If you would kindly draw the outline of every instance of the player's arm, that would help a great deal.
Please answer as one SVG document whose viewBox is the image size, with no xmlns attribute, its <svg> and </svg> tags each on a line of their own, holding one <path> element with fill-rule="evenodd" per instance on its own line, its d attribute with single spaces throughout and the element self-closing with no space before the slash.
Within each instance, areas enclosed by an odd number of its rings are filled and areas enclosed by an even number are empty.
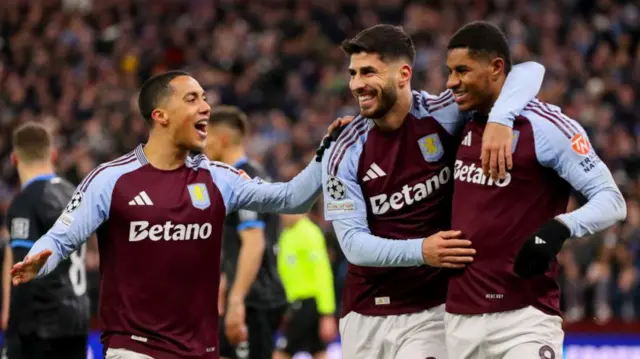
<svg viewBox="0 0 640 359">
<path fill-rule="evenodd" d="M 330 152 L 323 158 L 323 182 L 324 208 L 325 220 L 332 221 L 341 249 L 350 263 L 361 266 L 380 267 L 405 267 L 421 265 L 427 263 L 431 265 L 459 268 L 455 262 L 461 258 L 450 258 L 459 255 L 466 254 L 473 249 L 453 248 L 457 246 L 470 246 L 470 241 L 460 241 L 454 238 L 446 242 L 451 248 L 441 248 L 445 241 L 440 241 L 435 237 L 429 239 L 419 238 L 403 240 L 394 240 L 373 235 L 368 227 L 367 214 L 367 204 L 357 179 L 357 164 L 359 156 L 356 146 L 352 146 L 346 153 L 337 167 L 337 172 L 330 175 Z M 446 263 L 439 261 L 446 258 Z M 437 248 L 431 246 L 433 243 Z"/>
<path fill-rule="evenodd" d="M 305 213 L 311 208 L 321 191 L 321 164 L 313 160 L 308 166 L 289 182 L 283 183 L 268 183 L 259 178 L 248 179 L 233 168 L 225 164 L 212 162 L 210 167 L 214 180 L 222 192 L 228 214 L 242 208 L 256 212 L 285 213 Z"/>
<path fill-rule="evenodd" d="M 84 244 L 91 234 L 107 219 L 111 200 L 111 195 L 115 182 L 113 174 L 107 169 L 94 176 L 90 174 L 77 188 L 69 203 L 50 230 L 36 241 L 23 261 L 17 263 L 12 270 L 14 284 L 29 282 L 37 273 L 38 277 L 46 275 L 54 270 L 62 260 L 66 259 L 74 251 Z"/>
<path fill-rule="evenodd" d="M 2 329 L 6 331 L 6 326 L 8 322 L 10 303 L 11 284 L 11 279 L 10 270 L 13 264 L 13 255 L 12 250 L 8 242 L 4 249 L 4 254 L 2 270 L 2 307 L 1 311 Z"/>
<path fill-rule="evenodd" d="M 566 117 L 552 107 L 547 106 L 545 110 L 549 116 L 554 116 L 558 126 L 547 120 L 533 121 L 536 154 L 539 162 L 543 165 L 553 169 L 575 189 L 585 196 L 587 202 L 576 210 L 560 215 L 544 224 L 525 244 L 520 253 L 516 269 L 525 275 L 544 273 L 549 263 L 557 255 L 566 239 L 596 233 L 626 218 L 626 203 L 608 168 L 601 160 L 592 147 L 585 131 L 578 123 Z"/>
<path fill-rule="evenodd" d="M 243 303 L 246 296 L 259 271 L 266 245 L 264 233 L 265 223 L 261 220 L 256 212 L 244 210 L 239 210 L 238 215 L 240 222 L 237 228 L 241 241 L 241 246 L 238 258 L 235 280 L 231 285 L 229 293 L 229 303 L 239 302 Z"/>
<path fill-rule="evenodd" d="M 522 111 L 528 103 L 536 97 L 540 90 L 545 72 L 545 67 L 537 62 L 526 62 L 514 66 L 507 76 L 501 91 L 489 114 L 488 122 L 504 125 L 511 128 L 515 119 Z M 437 95 L 432 95 L 425 91 L 420 92 L 422 103 L 418 116 L 423 117 L 430 115 L 434 118 L 452 135 L 458 134 L 465 121 L 466 117 L 462 116 L 451 90 L 447 90 Z"/>
</svg>

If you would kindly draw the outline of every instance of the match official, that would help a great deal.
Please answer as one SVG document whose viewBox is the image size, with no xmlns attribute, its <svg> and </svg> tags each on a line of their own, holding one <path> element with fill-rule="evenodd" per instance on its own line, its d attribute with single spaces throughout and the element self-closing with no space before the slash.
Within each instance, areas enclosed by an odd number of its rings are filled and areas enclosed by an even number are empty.
<svg viewBox="0 0 640 359">
<path fill-rule="evenodd" d="M 86 248 L 84 244 L 78 251 L 74 252 L 49 275 L 12 289 L 10 280 L 3 280 L 3 306 L 3 324 L 7 324 L 3 357 L 10 359 L 86 359 L 86 353 L 89 315 L 89 300 L 86 293 L 87 285 L 84 258 Z M 54 163 L 56 155 L 51 134 L 42 124 L 26 123 L 13 132 L 13 150 L 11 159 L 18 172 L 22 188 L 11 203 L 7 213 L 7 224 L 10 235 L 10 245 L 6 246 L 4 260 L 11 264 L 3 266 L 3 278 L 8 279 L 10 267 L 23 259 L 37 240 L 48 231 L 60 216 L 73 194 L 74 186 L 54 173 Z"/>
<path fill-rule="evenodd" d="M 278 262 L 278 267 L 290 305 L 283 336 L 277 343 L 277 351 L 273 359 L 289 359 L 299 352 L 307 352 L 313 355 L 313 359 L 325 359 L 327 344 L 337 337 L 336 320 L 334 316 L 335 308 L 335 295 L 332 270 L 328 255 L 324 236 L 319 227 L 304 215 L 281 215 L 284 228 L 279 241 Z"/>
</svg>

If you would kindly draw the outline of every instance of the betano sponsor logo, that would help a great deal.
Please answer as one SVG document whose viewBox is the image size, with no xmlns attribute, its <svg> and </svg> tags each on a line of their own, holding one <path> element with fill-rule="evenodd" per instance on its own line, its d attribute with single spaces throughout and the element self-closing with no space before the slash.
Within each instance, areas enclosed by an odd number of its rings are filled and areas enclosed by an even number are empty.
<svg viewBox="0 0 640 359">
<path fill-rule="evenodd" d="M 163 240 L 167 241 L 172 240 L 176 241 L 187 240 L 202 240 L 209 239 L 212 233 L 212 226 L 210 223 L 198 224 L 173 224 L 170 220 L 162 224 L 150 225 L 149 221 L 134 221 L 130 223 L 129 240 L 131 243 L 148 239 L 155 241 Z"/>
<path fill-rule="evenodd" d="M 373 214 L 380 215 L 387 213 L 390 209 L 399 210 L 408 205 L 412 205 L 423 200 L 428 197 L 442 186 L 450 181 L 451 177 L 451 171 L 449 167 L 445 167 L 440 173 L 429 178 L 424 182 L 420 182 L 412 186 L 405 184 L 400 192 L 395 192 L 390 195 L 380 194 L 369 198 Z"/>
<path fill-rule="evenodd" d="M 454 180 L 471 183 L 489 186 L 505 187 L 510 184 L 512 177 L 510 173 L 507 173 L 504 179 L 499 179 L 495 181 L 489 177 L 485 176 L 481 167 L 476 167 L 475 164 L 466 165 L 460 160 L 456 160 L 454 170 Z"/>
</svg>

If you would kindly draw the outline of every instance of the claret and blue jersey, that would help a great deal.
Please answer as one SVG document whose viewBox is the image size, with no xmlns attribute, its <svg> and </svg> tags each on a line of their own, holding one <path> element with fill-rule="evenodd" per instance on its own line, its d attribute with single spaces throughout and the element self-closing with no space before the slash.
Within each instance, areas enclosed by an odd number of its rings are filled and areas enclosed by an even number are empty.
<svg viewBox="0 0 640 359">
<path fill-rule="evenodd" d="M 322 167 L 324 188 L 325 218 L 333 222 L 341 247 L 350 263 L 343 295 L 343 316 L 352 311 L 366 315 L 391 315 L 417 312 L 444 303 L 446 296 L 446 275 L 441 270 L 423 265 L 422 239 L 436 232 L 450 229 L 451 199 L 453 188 L 453 167 L 458 139 L 464 121 L 450 91 L 434 96 L 427 93 L 414 91 L 412 105 L 400 128 L 386 132 L 377 127 L 372 120 L 358 116 L 344 131 L 324 157 Z M 536 94 L 539 87 L 532 86 L 524 87 L 525 82 L 541 84 L 543 70 L 529 63 L 514 67 L 492 112 L 492 121 L 510 125 L 514 118 Z"/>
<path fill-rule="evenodd" d="M 495 182 L 483 175 L 479 158 L 486 119 L 476 117 L 465 126 L 455 162 L 452 227 L 463 232 L 465 238 L 471 240 L 477 252 L 473 262 L 450 279 L 446 311 L 456 314 L 477 314 L 515 310 L 531 305 L 548 313 L 559 314 L 559 289 L 555 280 L 557 262 L 553 263 L 546 275 L 527 279 L 520 278 L 513 271 L 514 260 L 525 240 L 547 221 L 555 217 L 567 226 L 574 238 L 598 232 L 626 216 L 625 202 L 608 169 L 593 149 L 584 130 L 576 121 L 565 116 L 558 107 L 533 99 L 516 119 L 513 128 L 513 168 L 504 179 Z M 589 199 L 584 206 L 570 213 L 566 213 L 571 186 Z"/>
<path fill-rule="evenodd" d="M 270 184 L 258 179 L 249 180 L 229 165 L 210 161 L 202 155 L 186 159 L 184 166 L 168 171 L 156 169 L 146 160 L 142 145 L 127 155 L 98 167 L 79 185 L 71 201 L 52 229 L 36 242 L 30 253 L 51 249 L 54 253 L 40 273 L 44 275 L 52 271 L 60 261 L 81 245 L 92 232 L 97 232 L 100 255 L 101 296 L 99 313 L 105 347 L 125 348 L 155 357 L 198 358 L 217 358 L 218 328 L 217 298 L 220 275 L 221 237 L 225 215 L 240 209 L 247 209 L 259 212 L 306 212 L 320 193 L 320 164 L 313 163 L 289 183 Z"/>
</svg>

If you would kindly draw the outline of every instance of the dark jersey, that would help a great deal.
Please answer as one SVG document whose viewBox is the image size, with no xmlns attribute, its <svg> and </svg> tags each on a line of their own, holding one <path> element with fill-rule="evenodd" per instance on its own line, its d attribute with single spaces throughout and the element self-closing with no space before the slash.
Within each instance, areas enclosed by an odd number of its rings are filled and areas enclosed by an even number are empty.
<svg viewBox="0 0 640 359">
<path fill-rule="evenodd" d="M 263 228 L 266 244 L 265 250 L 259 271 L 246 297 L 246 305 L 256 308 L 275 308 L 287 304 L 285 292 L 277 271 L 276 249 L 279 227 L 278 215 L 259 213 L 247 210 L 240 210 L 227 216 L 224 226 L 223 237 L 223 262 L 222 267 L 227 279 L 230 288 L 235 279 L 239 253 L 242 243 L 240 236 L 240 231 L 251 228 Z M 235 164 L 236 168 L 243 171 L 252 178 L 258 177 L 269 181 L 268 175 L 256 164 L 242 160 Z"/>
<path fill-rule="evenodd" d="M 87 285 L 84 259 L 85 245 L 79 250 L 74 252 L 49 275 L 11 289 L 10 315 L 8 331 L 22 335 L 32 334 L 45 338 L 84 335 L 88 333 L 89 307 L 89 300 L 86 293 Z M 53 175 L 37 177 L 25 185 L 23 189 L 13 200 L 8 210 L 7 221 L 10 232 L 10 243 L 15 263 L 22 261 L 35 241 L 48 231 L 59 217 L 72 195 L 74 188 L 69 182 Z"/>
</svg>

